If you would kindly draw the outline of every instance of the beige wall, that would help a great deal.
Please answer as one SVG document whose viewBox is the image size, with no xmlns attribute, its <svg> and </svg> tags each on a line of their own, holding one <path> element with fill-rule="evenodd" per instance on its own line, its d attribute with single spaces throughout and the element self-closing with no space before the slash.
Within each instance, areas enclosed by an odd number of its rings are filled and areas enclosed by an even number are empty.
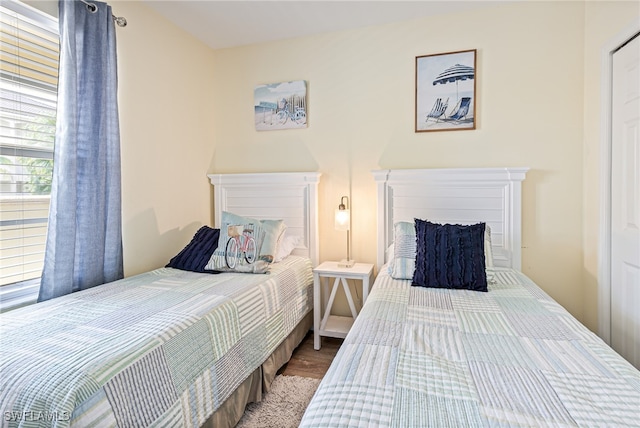
<svg viewBox="0 0 640 428">
<path fill-rule="evenodd" d="M 123 200 L 123 236 L 125 271 L 127 276 L 163 266 L 191 239 L 198 228 L 204 224 L 211 224 L 211 187 L 206 177 L 214 151 L 212 123 L 214 75 L 212 50 L 139 2 L 112 2 L 114 14 L 127 18 L 129 26 L 117 29 L 119 76 L 119 100 L 121 132 Z"/>
<path fill-rule="evenodd" d="M 351 194 L 354 221 L 352 253 L 357 261 L 375 262 L 375 186 L 370 170 L 381 168 L 524 166 L 532 168 L 524 184 L 523 270 L 580 320 L 582 316 L 582 219 L 583 66 L 584 4 L 575 2 L 524 2 L 457 14 L 232 49 L 215 51 L 214 136 L 216 152 L 209 171 L 221 172 L 318 170 L 323 173 L 320 195 L 321 260 L 344 258 L 344 234 L 333 230 L 332 214 L 342 195 Z M 414 133 L 414 76 L 415 56 L 476 48 L 478 52 L 477 109 L 478 129 L 473 131 Z M 253 127 L 252 106 L 254 85 L 300 79 L 308 82 L 309 128 L 302 130 L 256 132 Z"/>
<path fill-rule="evenodd" d="M 125 28 L 116 27 L 118 50 L 118 100 L 120 112 L 120 127 L 122 166 L 122 215 L 125 276 L 129 276 L 163 266 L 187 244 L 200 226 L 213 222 L 211 188 L 206 175 L 214 152 L 213 139 L 213 50 L 182 30 L 148 7 L 142 1 L 110 0 L 113 14 L 127 18 L 128 24 Z M 58 7 L 56 0 L 26 0 L 28 4 L 57 17 Z"/>
<path fill-rule="evenodd" d="M 601 171 L 601 130 L 603 110 L 603 100 L 601 99 L 603 50 L 607 46 L 622 33 L 628 33 L 631 28 L 640 31 L 640 2 L 631 2 L 609 1 L 605 2 L 587 2 L 585 12 L 585 33 L 584 37 L 585 55 L 584 73 L 585 85 L 584 133 L 583 186 L 584 207 L 583 211 L 584 233 L 584 258 L 583 262 L 584 272 L 584 315 L 582 320 L 591 330 L 598 331 L 598 259 L 600 243 L 599 237 L 601 202 L 600 197 L 602 176 Z"/>
<path fill-rule="evenodd" d="M 212 206 L 211 187 L 206 177 L 214 152 L 212 120 L 213 105 L 212 96 L 214 85 L 213 53 L 210 48 L 174 25 L 139 1 L 111 0 L 113 14 L 127 18 L 128 24 L 125 28 L 116 27 L 118 50 L 119 100 L 122 170 L 123 238 L 125 275 L 129 276 L 163 266 L 188 243 L 200 226 L 212 223 Z M 57 17 L 57 0 L 32 0 L 28 4 Z"/>
<path fill-rule="evenodd" d="M 344 234 L 333 230 L 331 216 L 342 194 L 351 195 L 355 220 L 353 254 L 357 260 L 375 262 L 375 186 L 369 171 L 380 168 L 523 166 L 532 167 L 524 184 L 523 270 L 592 330 L 597 329 L 597 266 L 599 210 L 601 48 L 606 42 L 640 16 L 638 2 L 523 2 L 451 15 L 214 52 L 139 2 L 114 1 L 114 13 L 126 17 L 131 25 L 117 31 L 120 81 L 125 267 L 127 276 L 163 265 L 186 244 L 200 225 L 212 223 L 210 188 L 206 172 L 298 171 L 310 170 L 323 172 L 320 193 L 321 260 L 344 258 Z M 413 133 L 415 56 L 467 49 L 478 49 L 477 131 Z M 254 85 L 300 79 L 308 81 L 309 129 L 257 133 L 254 129 L 252 113 Z"/>
</svg>

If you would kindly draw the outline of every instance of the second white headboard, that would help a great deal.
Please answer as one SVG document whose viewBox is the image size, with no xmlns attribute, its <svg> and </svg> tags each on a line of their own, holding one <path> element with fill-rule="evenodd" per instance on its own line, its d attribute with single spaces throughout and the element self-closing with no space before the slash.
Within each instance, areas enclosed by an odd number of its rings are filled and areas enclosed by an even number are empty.
<svg viewBox="0 0 640 428">
<path fill-rule="evenodd" d="M 529 168 L 457 168 L 455 169 L 399 169 L 377 170 L 372 172 L 377 185 L 377 213 L 378 219 L 377 234 L 378 238 L 377 259 L 378 269 L 385 263 L 385 251 L 393 241 L 393 224 L 398 221 L 412 221 L 416 218 L 427 219 L 434 222 L 445 223 L 470 224 L 484 221 L 491 227 L 494 265 L 521 269 L 521 227 L 521 184 Z"/>
</svg>

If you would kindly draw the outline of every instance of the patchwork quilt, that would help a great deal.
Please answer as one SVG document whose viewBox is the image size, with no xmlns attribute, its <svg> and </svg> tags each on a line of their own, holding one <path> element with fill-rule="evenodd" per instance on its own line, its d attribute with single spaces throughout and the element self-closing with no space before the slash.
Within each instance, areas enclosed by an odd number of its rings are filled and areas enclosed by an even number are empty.
<svg viewBox="0 0 640 428">
<path fill-rule="evenodd" d="M 210 275 L 167 268 L 160 269 L 0 315 L 0 425 L 8 427 L 56 426 L 183 427 L 199 427 L 230 395 L 277 347 L 313 307 L 311 260 L 291 255 L 281 262 L 272 265 L 270 273 L 264 275 L 229 273 Z"/>
<path fill-rule="evenodd" d="M 315 394 L 302 420 L 301 427 L 607 427 L 640 427 L 640 372 L 580 323 L 521 272 L 504 268 L 494 268 L 495 281 L 486 293 L 472 291 L 413 287 L 410 280 L 394 280 L 382 268 L 367 301 Z"/>
</svg>

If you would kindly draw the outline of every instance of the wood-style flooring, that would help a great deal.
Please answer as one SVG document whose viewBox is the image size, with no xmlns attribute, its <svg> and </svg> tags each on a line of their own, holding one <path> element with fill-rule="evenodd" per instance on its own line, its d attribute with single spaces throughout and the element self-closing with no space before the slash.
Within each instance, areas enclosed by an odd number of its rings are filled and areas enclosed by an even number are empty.
<svg viewBox="0 0 640 428">
<path fill-rule="evenodd" d="M 299 376 L 311 378 L 322 379 L 329 367 L 344 339 L 326 337 L 322 337 L 321 349 L 317 351 L 313 349 L 313 332 L 310 331 L 300 344 L 294 351 L 290 360 L 287 364 L 280 369 L 279 374 L 291 376 Z"/>
</svg>

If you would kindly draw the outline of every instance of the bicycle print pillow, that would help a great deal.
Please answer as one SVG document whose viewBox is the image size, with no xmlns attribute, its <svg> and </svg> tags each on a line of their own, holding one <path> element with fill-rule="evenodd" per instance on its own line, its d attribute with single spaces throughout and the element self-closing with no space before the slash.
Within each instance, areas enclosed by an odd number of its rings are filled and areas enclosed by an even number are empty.
<svg viewBox="0 0 640 428">
<path fill-rule="evenodd" d="M 205 269 L 209 270 L 251 273 L 266 273 L 274 259 L 278 242 L 286 227 L 283 220 L 261 220 L 240 216 L 223 210 L 218 246 L 211 257 Z"/>
</svg>

